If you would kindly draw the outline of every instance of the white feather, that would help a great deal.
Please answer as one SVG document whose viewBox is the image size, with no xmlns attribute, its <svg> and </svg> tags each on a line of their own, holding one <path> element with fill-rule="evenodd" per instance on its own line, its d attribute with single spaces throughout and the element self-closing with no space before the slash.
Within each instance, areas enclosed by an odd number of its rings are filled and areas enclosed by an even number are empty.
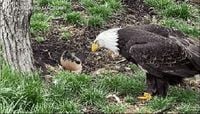
<svg viewBox="0 0 200 114">
<path fill-rule="evenodd" d="M 118 46 L 118 43 L 117 43 L 119 35 L 118 36 L 118 31 L 123 28 L 111 28 L 113 29 L 109 29 L 105 31 L 104 31 L 97 36 L 95 40 L 95 41 L 99 41 L 98 42 L 100 46 L 100 47 L 104 47 L 114 52 L 114 53 L 118 53 L 119 49 L 117 46 Z"/>
</svg>

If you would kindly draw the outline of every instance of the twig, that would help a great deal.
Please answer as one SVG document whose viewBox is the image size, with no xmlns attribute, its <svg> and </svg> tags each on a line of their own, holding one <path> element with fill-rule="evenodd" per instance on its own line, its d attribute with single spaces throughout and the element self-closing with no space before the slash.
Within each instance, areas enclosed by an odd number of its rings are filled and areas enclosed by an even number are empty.
<svg viewBox="0 0 200 114">
<path fill-rule="evenodd" d="M 126 61 L 126 59 L 123 59 L 119 61 L 116 61 L 116 64 L 121 63 Z"/>
</svg>

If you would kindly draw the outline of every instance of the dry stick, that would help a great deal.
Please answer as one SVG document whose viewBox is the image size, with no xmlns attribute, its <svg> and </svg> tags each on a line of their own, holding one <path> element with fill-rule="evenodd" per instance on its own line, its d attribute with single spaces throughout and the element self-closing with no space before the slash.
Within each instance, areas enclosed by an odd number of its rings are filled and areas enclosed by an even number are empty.
<svg viewBox="0 0 200 114">
<path fill-rule="evenodd" d="M 116 61 L 116 64 L 121 63 L 126 61 L 126 59 L 123 59 L 119 61 Z"/>
</svg>

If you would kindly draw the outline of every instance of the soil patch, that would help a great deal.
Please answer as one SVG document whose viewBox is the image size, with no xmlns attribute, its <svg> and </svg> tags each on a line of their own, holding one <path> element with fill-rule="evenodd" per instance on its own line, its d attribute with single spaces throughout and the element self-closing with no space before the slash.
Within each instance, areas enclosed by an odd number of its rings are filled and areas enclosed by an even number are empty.
<svg viewBox="0 0 200 114">
<path fill-rule="evenodd" d="M 109 21 L 102 27 L 92 27 L 78 26 L 72 25 L 67 23 L 61 19 L 56 19 L 52 21 L 52 27 L 49 32 L 45 34 L 46 41 L 39 43 L 34 39 L 36 38 L 32 38 L 32 45 L 35 62 L 36 66 L 43 71 L 44 74 L 48 73 L 47 68 L 46 70 L 45 64 L 49 64 L 53 66 L 57 66 L 59 64 L 59 60 L 62 53 L 66 50 L 70 51 L 71 52 L 75 52 L 78 57 L 82 59 L 83 63 L 83 72 L 86 73 L 90 73 L 100 68 L 107 67 L 112 68 L 111 66 L 118 66 L 122 67 L 118 69 L 127 71 L 124 69 L 127 64 L 127 62 L 117 62 L 124 58 L 120 57 L 115 60 L 113 60 L 107 55 L 106 50 L 96 53 L 91 53 L 90 48 L 90 44 L 95 38 L 97 34 L 104 30 L 115 27 L 121 27 L 129 25 L 137 25 L 144 24 L 144 17 L 152 17 L 153 14 L 151 9 L 147 6 L 144 5 L 143 0 L 123 0 L 124 11 L 123 9 L 123 11 L 113 15 Z M 61 31 L 60 32 L 61 27 L 65 27 L 65 31 L 70 31 L 72 35 L 68 40 L 63 40 L 60 35 Z M 78 4 L 74 4 L 75 9 L 80 10 L 82 9 L 76 5 Z"/>
</svg>

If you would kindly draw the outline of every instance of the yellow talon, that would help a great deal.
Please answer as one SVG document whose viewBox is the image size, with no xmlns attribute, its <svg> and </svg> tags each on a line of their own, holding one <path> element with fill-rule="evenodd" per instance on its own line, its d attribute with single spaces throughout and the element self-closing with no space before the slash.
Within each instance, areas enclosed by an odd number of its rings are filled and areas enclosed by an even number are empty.
<svg viewBox="0 0 200 114">
<path fill-rule="evenodd" d="M 147 101 L 152 99 L 152 95 L 150 93 L 144 92 L 143 96 L 139 96 L 138 99 L 142 100 L 146 100 Z"/>
</svg>

